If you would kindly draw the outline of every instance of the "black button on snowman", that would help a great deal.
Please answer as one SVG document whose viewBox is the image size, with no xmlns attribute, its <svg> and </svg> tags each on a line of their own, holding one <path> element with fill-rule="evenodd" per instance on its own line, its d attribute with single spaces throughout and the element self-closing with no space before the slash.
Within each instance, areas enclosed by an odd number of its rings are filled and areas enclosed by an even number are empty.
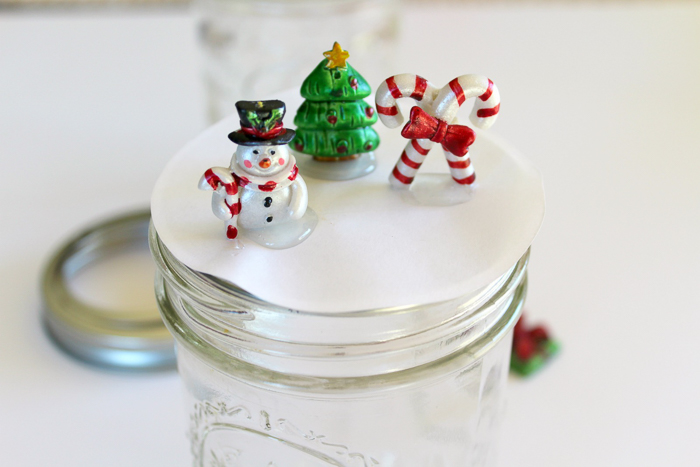
<svg viewBox="0 0 700 467">
<path fill-rule="evenodd" d="M 240 119 L 241 129 L 228 134 L 229 139 L 238 145 L 228 168 L 213 167 L 206 171 L 199 181 L 199 189 L 212 190 L 212 209 L 214 214 L 226 223 L 226 234 L 229 239 L 237 239 L 240 228 L 254 230 L 301 219 L 308 207 L 308 191 L 303 178 L 299 176 L 294 156 L 289 152 L 287 144 L 295 137 L 295 131 L 284 128 L 282 122 L 285 112 L 285 104 L 278 100 L 265 101 L 238 101 L 236 106 Z"/>
</svg>

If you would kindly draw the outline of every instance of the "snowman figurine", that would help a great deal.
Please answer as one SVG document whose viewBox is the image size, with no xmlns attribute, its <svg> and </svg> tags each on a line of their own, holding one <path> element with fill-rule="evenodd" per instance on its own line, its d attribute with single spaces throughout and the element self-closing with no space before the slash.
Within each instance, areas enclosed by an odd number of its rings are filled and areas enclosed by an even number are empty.
<svg viewBox="0 0 700 467">
<path fill-rule="evenodd" d="M 226 223 L 226 237 L 237 242 L 239 228 L 255 231 L 301 219 L 308 207 L 308 192 L 304 180 L 299 176 L 294 156 L 289 152 L 287 144 L 295 137 L 295 131 L 284 128 L 282 122 L 285 112 L 285 104 L 278 100 L 264 101 L 238 101 L 236 106 L 240 119 L 241 129 L 228 134 L 229 139 L 238 146 L 231 160 L 230 167 L 213 167 L 206 171 L 199 181 L 199 189 L 212 191 L 212 209 L 214 214 Z"/>
</svg>

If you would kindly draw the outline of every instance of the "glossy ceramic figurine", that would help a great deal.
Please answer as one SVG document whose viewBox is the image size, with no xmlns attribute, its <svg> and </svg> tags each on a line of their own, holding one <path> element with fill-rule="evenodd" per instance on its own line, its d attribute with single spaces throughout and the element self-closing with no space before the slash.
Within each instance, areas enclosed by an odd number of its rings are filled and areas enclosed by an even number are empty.
<svg viewBox="0 0 700 467">
<path fill-rule="evenodd" d="M 409 121 L 402 130 L 401 135 L 410 140 L 390 176 L 391 185 L 398 187 L 408 187 L 412 183 L 417 172 L 434 143 L 440 143 L 443 147 L 452 178 L 459 185 L 471 185 L 475 180 L 475 174 L 468 152 L 469 147 L 474 141 L 475 135 L 472 129 L 463 125 L 457 125 L 457 113 L 461 105 L 468 99 L 473 97 L 477 98 L 470 119 L 478 128 L 487 129 L 495 122 L 500 108 L 500 99 L 498 89 L 490 79 L 479 75 L 464 75 L 454 79 L 441 89 L 437 89 L 429 82 L 420 76 L 411 74 L 399 74 L 386 79 L 379 87 L 376 94 L 377 111 L 382 122 L 389 128 L 398 127 L 403 121 L 403 116 L 396 103 L 397 99 L 405 97 L 415 100 L 418 104 L 411 109 Z"/>
<path fill-rule="evenodd" d="M 379 137 L 371 126 L 377 121 L 377 116 L 373 107 L 363 100 L 371 94 L 371 88 L 364 78 L 346 61 L 350 54 L 336 42 L 331 50 L 324 53 L 325 57 L 305 80 L 301 88 L 301 95 L 306 99 L 298 110 L 294 120 L 298 130 L 291 146 L 298 152 L 310 155 L 315 159 L 321 161 L 337 161 L 357 158 L 360 154 L 372 151 L 379 145 Z"/>
<path fill-rule="evenodd" d="M 284 128 L 282 122 L 285 112 L 285 104 L 277 100 L 267 101 L 241 101 L 236 104 L 242 128 L 229 134 L 229 139 L 238 145 L 228 168 L 214 167 L 206 171 L 199 181 L 199 188 L 203 190 L 213 190 L 212 201 L 212 212 L 226 223 L 226 234 L 229 239 L 237 239 L 240 228 L 253 230 L 262 229 L 300 219 L 307 212 L 308 194 L 306 184 L 299 175 L 294 156 L 289 152 L 287 144 L 295 137 L 295 131 Z"/>
</svg>

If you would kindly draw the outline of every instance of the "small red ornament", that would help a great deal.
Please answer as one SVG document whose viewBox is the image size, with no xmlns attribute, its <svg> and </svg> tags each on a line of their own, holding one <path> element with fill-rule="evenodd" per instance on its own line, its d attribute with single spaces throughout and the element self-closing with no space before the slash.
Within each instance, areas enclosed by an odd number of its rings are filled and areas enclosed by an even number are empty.
<svg viewBox="0 0 700 467">
<path fill-rule="evenodd" d="M 511 370 L 522 376 L 526 376 L 531 374 L 541 368 L 544 364 L 548 360 L 559 351 L 559 344 L 551 339 L 548 332 L 544 326 L 536 326 L 529 329 L 525 321 L 524 317 L 521 316 L 514 328 L 513 333 L 513 346 L 511 362 Z"/>
<path fill-rule="evenodd" d="M 337 121 L 337 116 L 333 115 L 331 115 L 327 117 L 327 120 L 330 124 L 335 125 Z"/>
<path fill-rule="evenodd" d="M 522 360 L 529 360 L 535 353 L 536 349 L 536 345 L 534 341 L 530 339 L 523 339 L 514 343 L 514 351 L 518 357 Z"/>
<path fill-rule="evenodd" d="M 300 152 L 303 151 L 304 147 L 303 143 L 301 141 L 297 141 L 295 144 L 295 149 Z"/>
<path fill-rule="evenodd" d="M 351 79 L 350 77 L 350 85 L 352 89 L 357 90 L 358 86 L 358 81 L 356 78 L 352 77 Z"/>
<path fill-rule="evenodd" d="M 343 145 L 339 145 L 337 148 L 337 152 L 339 153 L 343 153 L 347 152 L 347 146 Z"/>
<path fill-rule="evenodd" d="M 543 326 L 537 326 L 529 331 L 529 337 L 538 343 L 546 341 L 549 339 L 548 334 L 546 330 Z"/>
<path fill-rule="evenodd" d="M 370 118 L 374 115 L 374 108 L 370 106 L 368 106 L 365 110 L 366 115 L 369 119 Z"/>
<path fill-rule="evenodd" d="M 366 151 L 367 150 L 371 150 L 373 147 L 373 146 L 372 142 L 367 142 L 365 146 Z"/>
</svg>

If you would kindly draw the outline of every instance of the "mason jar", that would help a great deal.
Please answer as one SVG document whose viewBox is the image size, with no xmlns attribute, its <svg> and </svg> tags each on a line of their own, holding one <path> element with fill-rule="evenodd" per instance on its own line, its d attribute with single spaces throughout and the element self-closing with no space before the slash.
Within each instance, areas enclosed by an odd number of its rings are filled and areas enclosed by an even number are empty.
<svg viewBox="0 0 700 467">
<path fill-rule="evenodd" d="M 151 225 L 150 244 L 157 266 L 156 292 L 159 309 L 176 342 L 179 372 L 186 388 L 191 449 L 195 466 L 287 467 L 358 466 L 407 467 L 457 467 L 494 465 L 511 351 L 512 330 L 520 314 L 527 288 L 526 270 L 529 252 L 492 284 L 449 301 L 404 307 L 343 312 L 307 312 L 267 303 L 222 280 L 187 268 L 168 251 Z"/>
</svg>

